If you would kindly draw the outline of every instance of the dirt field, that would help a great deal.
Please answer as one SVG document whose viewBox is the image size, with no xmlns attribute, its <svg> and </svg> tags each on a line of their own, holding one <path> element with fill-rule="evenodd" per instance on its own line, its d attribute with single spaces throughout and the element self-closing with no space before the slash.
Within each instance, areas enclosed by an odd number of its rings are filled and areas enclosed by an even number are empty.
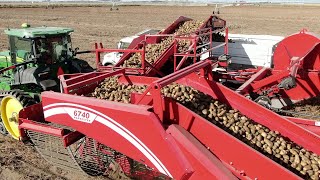
<svg viewBox="0 0 320 180">
<path fill-rule="evenodd" d="M 85 50 L 92 49 L 94 42 L 103 42 L 109 47 L 115 47 L 117 41 L 123 37 L 134 34 L 147 28 L 162 29 L 166 27 L 172 22 L 182 15 L 196 19 L 205 19 L 211 14 L 214 8 L 210 6 L 196 7 L 152 6 L 128 6 L 120 7 L 120 11 L 110 11 L 108 7 L 70 7 L 50 9 L 40 8 L 4 8 L 0 9 L 0 49 L 7 49 L 7 37 L 2 33 L 4 29 L 9 28 L 20 27 L 21 23 L 27 22 L 34 26 L 40 26 L 44 25 L 51 26 L 59 26 L 70 27 L 75 29 L 73 36 L 74 47 L 80 47 L 80 50 Z M 280 35 L 285 36 L 297 32 L 303 28 L 306 28 L 320 35 L 320 6 L 297 7 L 279 6 L 268 7 L 260 6 L 248 6 L 246 7 L 227 7 L 220 9 L 222 18 L 226 19 L 231 33 L 254 34 L 261 34 Z M 86 59 L 93 59 L 93 56 L 85 56 Z"/>
<path fill-rule="evenodd" d="M 0 8 L 0 49 L 7 49 L 7 38 L 3 33 L 3 29 L 9 28 L 19 27 L 22 23 L 27 22 L 34 26 L 44 25 L 51 26 L 59 26 L 70 27 L 75 29 L 73 36 L 74 47 L 80 47 L 80 50 L 87 50 L 93 48 L 93 43 L 102 41 L 109 47 L 115 47 L 116 42 L 121 38 L 135 33 L 147 28 L 163 29 L 181 15 L 187 16 L 196 19 L 205 19 L 211 14 L 214 7 L 179 7 L 143 6 L 130 6 L 126 7 L 120 7 L 120 11 L 109 11 L 109 7 L 71 7 L 50 9 L 38 8 Z M 300 6 L 292 7 L 282 6 L 270 7 L 247 6 L 249 7 L 227 7 L 221 9 L 221 17 L 227 20 L 231 33 L 280 35 L 285 36 L 297 32 L 303 28 L 306 28 L 320 35 L 320 7 L 315 6 L 301 7 Z M 84 177 L 63 171 L 52 166 L 45 162 L 31 147 L 27 147 L 8 138 L 0 135 L 0 180 L 13 179 L 11 180 L 25 179 L 86 179 Z M 90 55 L 83 57 L 91 60 L 95 57 Z"/>
</svg>

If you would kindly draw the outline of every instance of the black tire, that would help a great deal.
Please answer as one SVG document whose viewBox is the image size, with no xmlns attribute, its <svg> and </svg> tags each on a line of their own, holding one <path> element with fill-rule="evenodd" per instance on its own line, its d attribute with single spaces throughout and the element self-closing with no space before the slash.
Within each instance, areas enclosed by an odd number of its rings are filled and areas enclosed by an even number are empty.
<svg viewBox="0 0 320 180">
<path fill-rule="evenodd" d="M 26 107 L 37 103 L 28 93 L 24 92 L 21 90 L 12 90 L 10 91 L 1 92 L 0 95 L 0 103 L 2 99 L 3 98 L 7 96 L 12 96 L 18 100 L 22 105 L 24 107 Z M 1 117 L 0 119 L 0 134 L 4 135 L 8 135 L 8 132 L 5 127 L 3 123 Z"/>
<path fill-rule="evenodd" d="M 3 123 L 1 117 L 1 113 L 0 115 L 0 134 L 4 135 L 4 136 L 8 135 L 8 132 L 5 127 Z M 2 97 L 1 95 L 0 100 L 0 104 L 1 106 Z M 5 94 L 5 92 L 1 92 L 1 94 Z"/>
<path fill-rule="evenodd" d="M 94 69 L 87 63 L 89 62 L 79 59 L 74 59 L 73 61 L 72 59 L 71 66 L 72 66 L 71 69 L 72 72 L 70 73 L 86 73 L 94 71 Z"/>
<path fill-rule="evenodd" d="M 106 66 L 113 65 L 112 63 L 106 63 L 102 66 Z"/>
<path fill-rule="evenodd" d="M 4 135 L 4 136 L 8 135 L 8 132 L 5 127 L 1 119 L 0 120 L 0 134 Z"/>
</svg>

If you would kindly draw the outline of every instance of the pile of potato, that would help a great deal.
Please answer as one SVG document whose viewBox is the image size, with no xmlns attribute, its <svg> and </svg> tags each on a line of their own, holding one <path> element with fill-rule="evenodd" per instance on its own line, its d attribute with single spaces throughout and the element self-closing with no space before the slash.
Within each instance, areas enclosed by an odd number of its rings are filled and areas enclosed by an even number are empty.
<svg viewBox="0 0 320 180">
<path fill-rule="evenodd" d="M 311 179 L 319 179 L 320 157 L 316 154 L 306 150 L 288 139 L 280 135 L 278 131 L 273 131 L 249 119 L 236 110 L 232 109 L 209 96 L 192 88 L 176 84 L 172 84 L 162 89 L 165 96 L 173 98 L 194 112 L 200 115 L 233 135 L 247 144 L 270 157 L 284 166 L 295 170 L 300 174 Z"/>
<path fill-rule="evenodd" d="M 112 101 L 127 103 L 130 103 L 130 95 L 132 92 L 136 92 L 143 93 L 147 87 L 145 86 L 130 85 L 120 84 L 118 82 L 117 77 L 113 77 L 109 78 L 106 78 L 103 82 L 99 84 L 99 86 L 95 88 L 94 92 L 91 93 L 86 96 Z"/>
<path fill-rule="evenodd" d="M 152 44 L 147 44 L 146 49 L 146 53 L 145 57 L 147 61 L 151 64 L 153 64 L 173 42 L 173 37 L 167 37 L 163 39 L 162 39 L 160 43 Z M 192 20 L 184 22 L 180 25 L 178 29 L 173 33 L 176 35 L 182 35 L 190 33 L 196 31 L 203 23 L 203 21 Z M 140 68 L 141 66 L 141 54 L 139 53 L 134 53 L 129 59 L 125 60 L 122 66 L 123 67 Z M 185 51 L 189 48 L 190 44 L 190 42 L 185 40 L 182 40 L 178 42 L 178 51 L 181 52 Z"/>
<path fill-rule="evenodd" d="M 276 161 L 285 167 L 290 169 L 301 176 L 308 179 L 319 180 L 320 156 L 308 151 L 286 138 L 280 135 L 278 131 L 273 131 L 251 120 L 244 116 L 238 111 L 216 100 L 209 96 L 190 87 L 176 84 L 172 84 L 165 87 L 161 90 L 164 96 L 175 99 L 189 109 L 205 118 L 209 121 L 223 129 L 242 141 Z M 109 78 L 100 84 L 90 96 L 93 97 L 119 102 L 130 103 L 130 92 L 138 92 L 142 93 L 146 88 L 146 86 L 127 85 L 119 84 L 116 78 Z"/>
<path fill-rule="evenodd" d="M 289 111 L 294 113 L 291 114 L 283 114 L 286 115 L 301 118 L 311 119 L 313 120 L 320 121 L 320 97 L 314 97 L 309 99 L 308 99 L 284 108 L 285 110 L 289 110 Z"/>
</svg>

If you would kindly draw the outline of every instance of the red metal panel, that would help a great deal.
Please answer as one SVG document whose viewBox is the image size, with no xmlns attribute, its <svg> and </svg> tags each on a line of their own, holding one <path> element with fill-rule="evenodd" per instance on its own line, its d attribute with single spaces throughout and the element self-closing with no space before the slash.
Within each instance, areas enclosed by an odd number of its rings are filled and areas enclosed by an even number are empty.
<svg viewBox="0 0 320 180">
<path fill-rule="evenodd" d="M 139 42 L 140 43 L 146 38 L 144 37 L 146 36 L 142 35 L 138 37 L 133 40 L 129 46 L 128 49 L 138 49 Z M 128 59 L 130 57 L 131 53 L 127 52 L 125 53 L 124 53 L 120 60 L 115 66 L 119 67 L 119 66 L 123 64 L 124 60 Z"/>
<path fill-rule="evenodd" d="M 214 82 L 210 82 L 203 78 L 199 78 L 196 74 L 190 74 L 189 77 L 184 78 L 178 81 L 178 82 L 192 87 L 198 90 L 218 99 L 224 103 L 228 104 L 232 107 L 239 110 L 243 114 L 249 118 L 271 129 L 280 132 L 280 134 L 289 138 L 293 141 L 307 149 L 315 153 L 320 154 L 320 149 L 318 148 L 320 144 L 320 138 L 314 134 L 306 130 L 290 121 L 271 111 L 238 94 L 231 90 L 218 83 Z M 253 108 L 256 111 L 252 111 Z"/>
<path fill-rule="evenodd" d="M 308 99 L 309 98 L 314 97 L 320 94 L 320 81 L 319 72 L 301 72 L 297 75 L 296 82 L 297 86 L 296 87 L 285 91 L 283 94 L 284 97 L 288 97 L 292 100 L 296 101 L 300 101 L 304 99 Z"/>
<path fill-rule="evenodd" d="M 89 93 L 90 91 L 98 85 L 97 83 L 109 77 L 116 75 L 124 74 L 125 70 L 126 69 L 121 69 L 116 71 L 110 72 L 99 72 L 101 73 L 94 72 L 80 75 L 71 79 L 62 79 L 61 77 L 62 86 L 63 84 L 64 93 L 66 93 L 70 94 L 72 90 L 72 94 L 78 94 L 80 95 Z"/>
<path fill-rule="evenodd" d="M 255 74 L 251 76 L 252 77 L 248 80 L 237 89 L 236 92 L 240 94 L 244 94 L 252 91 L 252 86 L 251 86 L 254 81 L 260 80 L 266 76 L 266 75 L 270 70 L 267 68 L 265 67 L 263 68 Z"/>
<path fill-rule="evenodd" d="M 274 60 L 274 69 L 277 70 L 284 70 L 288 68 L 290 64 L 290 59 L 295 56 L 296 57 L 303 57 L 313 48 L 315 44 L 320 42 L 320 38 L 310 33 L 303 31 L 299 32 L 301 33 L 294 34 L 285 38 L 278 44 L 276 49 L 275 49 L 273 58 Z M 316 66 L 319 71 L 320 68 L 320 62 L 316 62 L 318 66 Z"/>
<path fill-rule="evenodd" d="M 251 85 L 253 89 L 253 91 L 255 91 L 260 90 L 260 88 L 267 86 L 269 87 L 275 84 L 280 82 L 283 78 L 288 77 L 290 74 L 291 73 L 287 70 L 285 70 L 279 73 L 274 73 L 274 74 L 263 79 L 259 81 L 251 83 Z"/>
<path fill-rule="evenodd" d="M 167 133 L 171 134 L 183 149 L 185 154 L 188 154 L 189 160 L 192 160 L 192 164 L 195 169 L 195 174 L 194 172 L 190 179 L 238 179 L 224 166 L 222 162 L 201 144 L 198 140 L 193 137 L 190 133 L 180 126 L 176 125 L 170 125 L 167 130 Z"/>
<path fill-rule="evenodd" d="M 21 119 L 19 120 L 23 122 L 19 125 L 19 129 L 23 131 L 24 130 L 29 130 L 38 132 L 48 134 L 59 137 L 61 137 L 66 134 L 64 130 L 59 128 L 56 128 L 42 124 L 36 123 L 30 120 L 25 119 Z"/>
<path fill-rule="evenodd" d="M 166 28 L 165 27 L 165 31 L 164 29 L 160 34 L 172 34 L 175 29 L 177 29 L 178 26 L 183 22 L 190 20 L 192 20 L 192 19 L 182 16 L 180 16 L 180 17 Z"/>
<path fill-rule="evenodd" d="M 312 132 L 320 137 L 320 123 L 318 121 L 306 119 L 291 117 L 283 116 L 287 119 L 299 125 L 305 129 L 310 130 L 308 131 Z"/>
<path fill-rule="evenodd" d="M 70 145 L 71 145 L 79 140 L 83 137 L 86 136 L 81 133 L 77 131 L 74 132 L 71 132 L 66 135 L 63 136 L 63 138 L 64 146 L 67 147 Z"/>
<path fill-rule="evenodd" d="M 192 172 L 191 166 L 181 152 L 178 146 L 172 138 L 168 136 L 159 120 L 151 111 L 151 107 L 149 106 L 127 104 L 76 96 L 51 92 L 43 92 L 42 94 L 44 113 L 47 121 L 67 126 L 72 128 L 118 151 L 159 171 L 171 175 L 177 179 L 187 176 Z M 85 114 L 84 118 L 78 117 L 79 114 Z"/>
<path fill-rule="evenodd" d="M 174 119 L 178 119 L 178 124 L 188 131 L 203 144 L 204 144 L 206 148 L 216 155 L 220 160 L 231 166 L 226 166 L 235 174 L 241 174 L 240 179 L 248 179 L 246 178 L 255 179 L 301 179 L 296 175 L 270 159 L 260 153 L 242 142 L 218 127 L 182 106 L 177 103 L 172 101 L 170 109 L 170 114 L 174 114 Z M 193 118 L 185 118 L 190 116 Z"/>
<path fill-rule="evenodd" d="M 76 89 L 80 87 L 83 87 L 84 85 L 88 85 L 92 83 L 99 82 L 97 81 L 102 80 L 108 77 L 110 77 L 118 74 L 122 74 L 124 73 L 124 69 L 123 69 L 109 73 L 107 73 L 99 74 L 98 76 L 90 78 L 86 78 L 85 80 L 68 85 L 68 89 L 73 90 L 71 89 Z"/>
<path fill-rule="evenodd" d="M 169 83 L 175 82 L 175 81 L 184 77 L 202 68 L 208 67 L 206 68 L 211 68 L 211 62 L 209 61 L 202 61 L 200 62 L 199 62 L 181 70 L 166 76 L 165 77 L 158 80 L 153 83 L 159 87 L 157 88 L 161 88 L 165 86 L 171 84 Z"/>
<path fill-rule="evenodd" d="M 26 119 L 32 119 L 32 121 L 43 122 L 44 120 L 42 105 L 43 104 L 40 103 L 36 104 L 26 107 L 19 112 L 19 118 Z M 19 121 L 19 123 L 22 122 L 24 121 Z"/>
<path fill-rule="evenodd" d="M 160 78 L 151 77 L 139 76 L 133 76 L 127 75 L 129 76 L 119 76 L 118 82 L 120 83 L 127 84 L 144 85 L 148 85 L 155 81 L 156 80 Z"/>
<path fill-rule="evenodd" d="M 174 51 L 174 43 L 173 43 L 167 48 L 168 49 L 164 51 L 154 63 L 153 65 L 155 68 L 160 70 L 160 68 L 164 65 L 167 60 L 169 60 L 170 56 L 172 56 Z M 150 68 L 147 72 L 148 76 L 155 76 L 157 73 L 151 69 Z"/>
</svg>

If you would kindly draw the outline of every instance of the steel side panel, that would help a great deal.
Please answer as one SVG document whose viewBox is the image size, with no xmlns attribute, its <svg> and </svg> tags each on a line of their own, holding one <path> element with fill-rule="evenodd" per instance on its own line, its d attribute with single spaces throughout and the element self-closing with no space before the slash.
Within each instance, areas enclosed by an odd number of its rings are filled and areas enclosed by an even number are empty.
<svg viewBox="0 0 320 180">
<path fill-rule="evenodd" d="M 158 78 L 153 77 L 137 76 L 133 76 L 129 75 L 125 76 L 121 75 L 122 76 L 119 76 L 118 82 L 123 84 L 127 84 L 144 85 L 148 85 L 152 83 L 152 82 L 157 80 Z"/>
<path fill-rule="evenodd" d="M 320 137 L 320 127 L 307 125 L 302 124 L 298 124 L 305 129 L 306 129 L 312 132 Z"/>
<path fill-rule="evenodd" d="M 238 93 L 243 95 L 244 94 L 248 93 L 248 91 L 252 90 L 251 84 L 255 81 L 258 80 L 262 79 L 269 71 L 270 70 L 264 67 L 255 74 L 248 80 L 237 89 L 236 92 L 238 92 Z"/>
<path fill-rule="evenodd" d="M 24 121 L 19 125 L 19 129 L 22 130 L 29 130 L 38 132 L 42 133 L 46 133 L 54 136 L 61 137 L 65 134 L 64 133 L 63 129 L 57 128 L 56 128 L 49 126 L 41 124 L 36 123 L 30 120 L 23 119 L 22 121 Z"/>
<path fill-rule="evenodd" d="M 306 99 L 317 96 L 320 94 L 320 79 L 319 72 L 304 72 L 298 71 L 298 74 L 296 80 L 297 86 L 294 88 L 282 92 L 282 95 L 285 97 L 290 97 L 290 99 L 296 101 L 300 101 L 304 99 Z"/>
<path fill-rule="evenodd" d="M 169 60 L 170 56 L 172 56 L 174 53 L 174 43 L 172 43 L 161 55 L 155 62 L 156 63 L 152 64 L 156 69 L 160 70 L 163 65 Z M 153 70 L 150 68 L 147 72 L 148 76 L 155 76 L 157 73 Z"/>
<path fill-rule="evenodd" d="M 263 86 L 268 86 L 273 85 L 278 82 L 282 80 L 284 78 L 289 76 L 290 74 L 290 72 L 286 70 L 283 71 L 279 73 L 275 74 L 274 74 L 263 79 L 259 81 L 255 82 L 254 81 L 251 85 L 252 87 L 254 92 L 260 90 L 260 88 L 265 87 Z"/>
<path fill-rule="evenodd" d="M 234 108 L 239 110 L 242 114 L 256 122 L 265 126 L 272 130 L 278 131 L 282 135 L 290 139 L 299 145 L 317 154 L 320 154 L 320 137 L 313 133 L 284 118 L 277 114 L 263 107 L 227 88 L 222 85 L 215 82 L 210 82 L 203 78 L 199 78 L 199 76 L 195 74 L 191 74 L 177 81 L 179 83 L 190 86 L 204 93 L 209 95 Z M 254 111 L 251 110 L 254 109 Z"/>
<path fill-rule="evenodd" d="M 90 98 L 50 92 L 43 92 L 42 97 L 45 117 L 47 121 L 71 127 L 80 132 L 114 149 L 163 173 L 178 179 L 186 176 L 192 172 L 191 166 L 186 158 L 180 152 L 177 144 L 173 141 L 171 137 L 167 135 L 158 118 L 151 112 L 149 112 L 150 106 L 136 105 L 112 102 Z M 72 116 L 73 111 L 89 113 L 92 122 L 87 121 L 85 122 L 75 120 Z"/>
<path fill-rule="evenodd" d="M 314 120 L 298 118 L 294 117 L 282 116 L 285 118 L 292 122 L 293 122 L 306 129 L 316 134 L 320 137 L 320 124 L 318 124 L 318 122 Z"/>
<path fill-rule="evenodd" d="M 184 152 L 189 158 L 187 159 L 192 160 L 193 167 L 197 167 L 195 173 L 191 177 L 191 179 L 237 179 L 223 164 L 219 159 L 215 156 L 204 146 L 194 137 L 187 131 L 179 125 L 170 125 L 167 130 L 167 133 L 171 134 L 179 144 L 184 151 Z"/>
<path fill-rule="evenodd" d="M 275 162 L 254 149 L 250 147 L 234 137 L 215 125 L 196 114 L 192 112 L 183 106 L 175 102 L 171 102 L 170 113 L 175 114 L 175 118 L 179 119 L 178 124 L 192 134 L 196 138 L 208 149 L 222 161 L 230 165 L 228 168 L 236 174 L 241 174 L 240 179 L 264 179 L 268 180 L 273 179 L 284 179 L 288 180 L 295 179 L 302 179 L 290 171 Z M 178 118 L 182 115 L 185 117 L 190 116 L 193 118 Z"/>
</svg>

